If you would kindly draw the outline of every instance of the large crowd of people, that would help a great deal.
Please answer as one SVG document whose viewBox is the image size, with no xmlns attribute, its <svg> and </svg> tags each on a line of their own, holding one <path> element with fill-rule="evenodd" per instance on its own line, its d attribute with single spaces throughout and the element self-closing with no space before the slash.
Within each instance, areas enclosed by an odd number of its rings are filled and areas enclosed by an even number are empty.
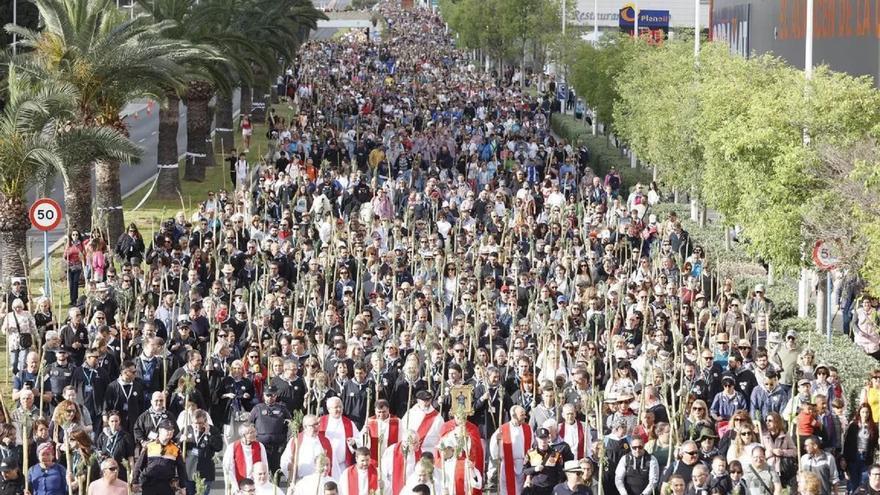
<svg viewBox="0 0 880 495">
<path fill-rule="evenodd" d="M 780 335 L 770 325 L 774 306 L 761 285 L 739 295 L 732 280 L 716 280 L 707 250 L 693 242 L 675 214 L 657 218 L 651 208 L 663 199 L 656 185 L 624 184 L 616 170 L 597 177 L 587 165 L 587 153 L 552 135 L 548 116 L 558 109 L 552 80 L 538 80 L 511 67 L 502 72 L 478 71 L 454 45 L 439 16 L 386 3 L 378 7 L 388 26 L 378 40 L 359 32 L 303 45 L 298 62 L 277 81 L 283 102 L 267 113 L 268 155 L 258 164 L 233 151 L 228 162 L 230 189 L 209 192 L 194 212 L 181 212 L 146 231 L 133 223 L 115 244 L 100 233 L 71 230 L 63 255 L 69 284 L 69 308 L 30 293 L 19 279 L 5 298 L 1 329 L 7 337 L 13 395 L 4 399 L 0 429 L 0 493 L 119 495 L 124 493 L 205 495 L 212 487 L 230 494 L 440 494 L 745 495 L 880 493 L 880 465 L 875 464 L 880 414 L 880 370 L 866 385 L 846 383 L 791 332 Z M 249 119 L 241 128 L 248 148 L 255 128 Z"/>
</svg>

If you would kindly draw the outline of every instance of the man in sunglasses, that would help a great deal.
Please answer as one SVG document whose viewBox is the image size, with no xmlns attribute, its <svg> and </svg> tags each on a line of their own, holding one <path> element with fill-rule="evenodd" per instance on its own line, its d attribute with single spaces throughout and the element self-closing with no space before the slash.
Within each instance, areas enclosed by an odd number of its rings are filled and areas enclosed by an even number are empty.
<svg viewBox="0 0 880 495">
<path fill-rule="evenodd" d="M 94 481 L 89 485 L 88 494 L 116 495 L 127 495 L 128 491 L 128 485 L 123 481 L 119 479 L 119 468 L 116 460 L 111 457 L 102 461 L 100 465 L 102 477 Z"/>
</svg>

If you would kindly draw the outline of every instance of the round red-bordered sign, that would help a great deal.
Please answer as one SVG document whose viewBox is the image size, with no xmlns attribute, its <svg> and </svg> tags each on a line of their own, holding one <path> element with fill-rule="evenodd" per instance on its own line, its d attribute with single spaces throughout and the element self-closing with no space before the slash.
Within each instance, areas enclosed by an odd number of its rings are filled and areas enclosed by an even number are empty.
<svg viewBox="0 0 880 495">
<path fill-rule="evenodd" d="M 29 218 L 33 227 L 41 231 L 47 232 L 53 230 L 60 224 L 62 217 L 62 212 L 61 207 L 57 202 L 50 198 L 41 198 L 34 202 L 29 211 Z"/>
<path fill-rule="evenodd" d="M 820 240 L 815 243 L 812 253 L 812 258 L 816 267 L 822 270 L 833 270 L 839 262 L 837 255 L 832 245 L 824 241 Z"/>
</svg>

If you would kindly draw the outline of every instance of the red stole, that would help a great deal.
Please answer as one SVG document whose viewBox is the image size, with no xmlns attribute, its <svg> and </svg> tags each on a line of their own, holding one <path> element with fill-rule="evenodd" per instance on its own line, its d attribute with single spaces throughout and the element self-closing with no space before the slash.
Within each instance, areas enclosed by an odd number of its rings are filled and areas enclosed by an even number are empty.
<svg viewBox="0 0 880 495">
<path fill-rule="evenodd" d="M 244 456 L 244 452 L 242 443 L 239 439 L 234 446 L 233 457 L 235 469 L 236 482 L 240 482 L 243 479 L 249 477 L 247 470 L 246 460 Z M 261 444 L 255 440 L 249 446 L 251 451 L 252 465 L 261 461 Z"/>
<path fill-rule="evenodd" d="M 317 438 L 323 449 L 328 459 L 327 475 L 332 476 L 333 457 L 332 450 L 332 446 L 328 438 L 324 434 L 319 432 Z M 304 435 L 301 431 L 297 436 L 296 440 L 291 439 L 291 443 L 296 442 L 293 450 L 295 453 L 302 444 L 304 437 Z M 298 458 L 298 456 L 294 456 L 294 458 Z"/>
<path fill-rule="evenodd" d="M 576 454 L 576 459 L 580 460 L 585 457 L 585 437 L 583 423 L 577 420 L 576 425 L 577 425 L 578 443 Z M 559 427 L 559 436 L 564 439 L 565 433 L 566 423 L 562 422 Z"/>
<path fill-rule="evenodd" d="M 424 415 L 423 419 L 417 430 L 418 435 L 420 440 L 424 441 L 432 426 L 434 422 L 434 419 L 438 416 L 438 412 L 436 410 L 432 410 L 432 411 Z"/>
<path fill-rule="evenodd" d="M 467 463 L 467 459 L 463 458 L 456 459 L 454 474 L 454 495 L 473 495 L 480 492 L 472 487 L 470 492 L 467 491 L 466 475 L 468 477 Z"/>
<path fill-rule="evenodd" d="M 352 466 L 347 469 L 347 473 L 348 495 L 359 495 L 359 476 L 358 469 L 356 466 Z M 372 466 L 367 467 L 368 483 L 368 491 L 374 491 L 378 490 L 378 473 L 376 468 Z"/>
<path fill-rule="evenodd" d="M 342 416 L 341 419 L 344 430 L 344 436 L 346 440 L 354 437 L 354 426 L 352 421 L 344 416 Z M 319 422 L 318 431 L 326 437 L 327 426 L 328 426 L 329 415 L 320 416 Z M 354 456 L 350 449 L 346 448 L 346 464 L 351 466 L 354 462 Z M 332 457 L 331 462 L 332 464 Z"/>
<path fill-rule="evenodd" d="M 468 456 L 475 466 L 478 471 L 484 472 L 484 453 L 482 445 L 482 439 L 478 427 L 474 424 L 468 421 L 465 424 L 467 434 L 470 439 L 470 447 Z M 441 428 L 440 435 L 441 440 L 447 434 L 455 430 L 456 427 L 455 420 L 450 420 L 443 424 Z"/>
<path fill-rule="evenodd" d="M 370 443 L 371 457 L 374 461 L 378 461 L 380 441 L 379 436 L 379 421 L 374 417 L 367 420 L 368 429 L 371 442 Z M 391 417 L 388 421 L 388 437 L 386 440 L 386 446 L 393 445 L 398 442 L 399 422 L 399 418 Z"/>
<path fill-rule="evenodd" d="M 514 464 L 511 424 L 509 422 L 501 425 L 501 436 L 503 452 L 504 473 L 505 479 L 506 491 L 508 495 L 516 495 L 516 480 Z M 524 442 L 523 448 L 526 455 L 531 445 L 531 427 L 527 424 L 521 425 Z"/>
<path fill-rule="evenodd" d="M 399 442 L 394 445 L 393 456 L 392 477 L 392 494 L 401 494 L 406 481 L 406 457 L 403 453 L 402 444 Z M 421 458 L 421 449 L 416 449 L 413 453 L 415 459 L 417 460 Z"/>
</svg>

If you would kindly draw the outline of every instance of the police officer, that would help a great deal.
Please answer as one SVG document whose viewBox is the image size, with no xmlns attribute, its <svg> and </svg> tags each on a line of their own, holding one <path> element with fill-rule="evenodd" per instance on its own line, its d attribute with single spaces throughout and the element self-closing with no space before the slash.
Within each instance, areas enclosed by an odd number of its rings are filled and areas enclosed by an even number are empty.
<svg viewBox="0 0 880 495">
<path fill-rule="evenodd" d="M 615 472 L 615 485 L 620 495 L 640 495 L 653 493 L 659 481 L 659 464 L 655 457 L 645 451 L 644 442 L 641 437 L 635 436 L 630 443 L 630 452 L 624 455 L 617 465 Z"/>
<path fill-rule="evenodd" d="M 281 453 L 286 444 L 288 427 L 287 422 L 292 416 L 284 405 L 277 402 L 278 391 L 277 387 L 270 386 L 265 389 L 263 396 L 264 402 L 255 406 L 250 412 L 250 421 L 255 425 L 257 433 L 257 439 L 265 446 L 270 473 L 279 469 Z"/>
<path fill-rule="evenodd" d="M 173 442 L 175 426 L 171 420 L 165 420 L 159 425 L 157 438 L 148 442 L 142 451 L 134 469 L 133 480 L 139 485 L 143 495 L 171 495 L 184 486 L 188 480 L 185 464 L 182 455 L 181 448 Z M 134 491 L 138 491 L 136 486 Z"/>
<path fill-rule="evenodd" d="M 63 399 L 63 394 L 64 388 L 72 383 L 74 371 L 76 370 L 76 366 L 69 361 L 69 350 L 63 347 L 56 351 L 56 362 L 49 366 L 48 372 L 49 376 L 49 383 L 53 397 L 53 404 L 56 405 Z"/>
<path fill-rule="evenodd" d="M 524 467 L 523 473 L 526 478 L 524 486 L 530 487 L 529 493 L 535 495 L 551 495 L 554 487 L 565 479 L 563 469 L 564 461 L 561 453 L 551 447 L 551 432 L 546 428 L 538 428 L 536 435 L 536 448 L 529 451 Z"/>
<path fill-rule="evenodd" d="M 215 453 L 219 452 L 223 447 L 223 439 L 219 429 L 208 424 L 208 414 L 203 410 L 197 410 L 194 414 L 194 424 L 186 426 L 179 436 L 179 442 L 185 450 L 185 465 L 188 473 L 197 473 L 209 484 L 215 480 L 215 467 L 213 458 Z M 187 495 L 196 495 L 194 481 L 188 481 L 186 485 Z"/>
</svg>

